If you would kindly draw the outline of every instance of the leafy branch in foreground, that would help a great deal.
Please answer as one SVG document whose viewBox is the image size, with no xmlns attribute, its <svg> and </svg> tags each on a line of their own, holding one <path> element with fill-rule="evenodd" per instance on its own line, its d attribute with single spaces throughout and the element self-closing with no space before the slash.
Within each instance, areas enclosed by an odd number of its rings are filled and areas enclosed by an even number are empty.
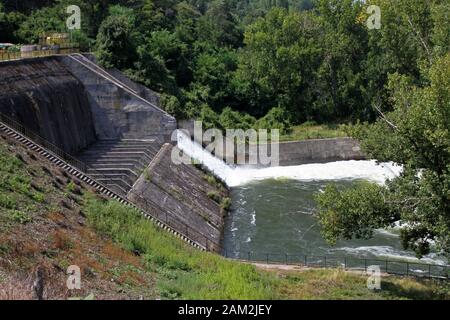
<svg viewBox="0 0 450 320">
<path fill-rule="evenodd" d="M 400 176 L 382 186 L 368 183 L 360 183 L 349 189 L 340 190 L 332 186 L 327 187 L 324 193 L 317 196 L 319 207 L 319 218 L 325 238 L 332 243 L 339 239 L 362 238 L 370 238 L 373 229 L 390 226 L 395 220 L 400 220 L 404 223 L 401 232 L 401 237 L 404 247 L 413 249 L 419 257 L 430 252 L 431 243 L 435 243 L 436 249 L 450 257 L 450 53 L 436 61 L 423 77 L 428 80 L 426 86 L 420 87 L 411 85 L 406 77 L 397 74 L 391 75 L 389 84 L 394 110 L 386 114 L 373 124 L 358 124 L 352 128 L 352 135 L 361 141 L 361 146 L 367 155 L 380 161 L 393 161 L 403 165 L 403 171 Z"/>
</svg>

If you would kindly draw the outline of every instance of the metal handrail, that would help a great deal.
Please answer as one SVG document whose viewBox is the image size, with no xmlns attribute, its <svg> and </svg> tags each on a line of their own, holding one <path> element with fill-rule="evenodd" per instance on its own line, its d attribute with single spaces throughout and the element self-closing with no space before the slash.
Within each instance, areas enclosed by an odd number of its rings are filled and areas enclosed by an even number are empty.
<svg viewBox="0 0 450 320">
<path fill-rule="evenodd" d="M 132 190 L 129 191 L 145 203 L 146 208 L 142 208 L 147 212 L 149 211 L 154 214 L 148 214 L 161 223 L 175 230 L 181 235 L 205 248 L 207 250 L 216 248 L 221 249 L 213 240 L 192 228 L 183 222 L 175 220 L 176 215 L 172 212 L 162 208 L 155 202 L 149 199 L 146 199 Z M 96 169 L 91 167 L 64 151 L 59 147 L 43 138 L 38 134 L 27 128 L 22 124 L 1 112 L 0 113 L 0 120 L 8 126 L 32 140 L 34 142 L 63 160 L 88 176 L 93 180 L 98 180 L 90 177 L 91 174 L 107 179 L 108 177 Z M 119 194 L 116 192 L 112 192 L 127 201 L 127 194 Z M 155 208 L 159 211 L 154 210 L 150 210 L 147 208 Z M 194 235 L 197 240 L 193 239 Z M 89 169 L 89 174 L 87 173 Z"/>
<path fill-rule="evenodd" d="M 256 262 L 269 264 L 298 265 L 308 267 L 322 268 L 333 267 L 341 267 L 345 270 L 362 270 L 367 271 L 369 266 L 376 265 L 380 267 L 380 271 L 390 274 L 432 278 L 450 280 L 450 265 L 429 264 L 420 262 L 416 262 L 375 258 L 358 258 L 346 256 L 307 255 L 303 254 L 279 253 L 256 252 L 250 251 L 235 253 L 230 255 L 226 249 L 221 252 L 226 258 L 243 261 Z M 414 266 L 419 268 L 423 271 L 410 270 Z M 356 262 L 360 264 L 352 266 L 352 262 Z M 441 270 L 441 272 L 434 272 L 437 270 Z M 273 258 L 278 257 L 279 259 Z"/>
</svg>

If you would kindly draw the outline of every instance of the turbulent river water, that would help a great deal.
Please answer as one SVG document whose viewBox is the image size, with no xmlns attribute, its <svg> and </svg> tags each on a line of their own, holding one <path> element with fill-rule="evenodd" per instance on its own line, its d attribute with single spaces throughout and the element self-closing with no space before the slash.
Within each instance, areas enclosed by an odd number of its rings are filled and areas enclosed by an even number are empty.
<svg viewBox="0 0 450 320">
<path fill-rule="evenodd" d="M 386 179 L 392 179 L 401 172 L 401 168 L 391 163 L 378 164 L 374 161 L 341 161 L 322 164 L 311 164 L 295 166 L 254 169 L 229 166 L 206 151 L 184 134 L 179 131 L 178 140 L 178 147 L 191 157 L 199 161 L 226 182 L 231 189 L 232 207 L 226 221 L 223 246 L 228 256 L 244 259 L 248 253 L 264 255 L 268 253 L 275 255 L 298 255 L 338 257 L 346 256 L 358 258 L 396 259 L 418 262 L 413 252 L 403 250 L 399 238 L 399 228 L 376 230 L 371 240 L 352 240 L 340 241 L 334 246 L 328 245 L 320 234 L 320 227 L 314 214 L 315 207 L 314 194 L 321 191 L 329 182 L 344 187 L 348 186 L 358 179 L 368 180 L 383 184 Z M 445 264 L 444 260 L 431 254 L 419 260 L 424 263 Z"/>
</svg>

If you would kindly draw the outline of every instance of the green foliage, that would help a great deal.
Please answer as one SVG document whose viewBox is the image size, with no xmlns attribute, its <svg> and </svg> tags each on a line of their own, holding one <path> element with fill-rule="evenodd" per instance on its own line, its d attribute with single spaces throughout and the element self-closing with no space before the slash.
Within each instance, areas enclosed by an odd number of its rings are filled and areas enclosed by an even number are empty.
<svg viewBox="0 0 450 320">
<path fill-rule="evenodd" d="M 380 292 L 366 289 L 366 277 L 337 270 L 309 270 L 298 272 L 265 272 L 257 270 L 253 265 L 229 260 L 215 254 L 200 251 L 189 246 L 165 231 L 158 229 L 149 221 L 140 216 L 135 210 L 115 202 L 102 202 L 88 196 L 85 209 L 89 222 L 97 232 L 112 238 L 117 243 L 128 249 L 141 253 L 143 260 L 149 270 L 157 274 L 157 285 L 161 299 L 305 299 L 324 298 L 322 299 L 354 298 L 381 299 L 448 298 L 448 290 L 447 286 L 431 281 L 419 282 L 412 279 L 388 277 L 382 279 Z"/>
<path fill-rule="evenodd" d="M 180 118 L 193 118 L 207 121 L 207 127 L 228 128 L 237 120 L 233 128 L 268 127 L 287 131 L 289 126 L 312 120 L 319 122 L 375 121 L 377 113 L 373 105 L 389 112 L 393 107 L 387 88 L 389 74 L 399 73 L 408 77 L 416 84 L 426 81 L 420 71 L 449 50 L 448 5 L 447 1 L 397 0 L 395 6 L 388 0 L 367 1 L 337 0 L 254 0 L 176 1 L 136 0 L 132 1 L 62 0 L 41 3 L 25 0 L 30 5 L 18 5 L 18 12 L 8 1 L 4 8 L 0 7 L 0 26 L 7 41 L 26 42 L 35 41 L 43 31 L 65 31 L 66 9 L 67 4 L 79 5 L 83 13 L 82 30 L 71 34 L 86 49 L 90 47 L 95 37 L 99 61 L 107 67 L 118 67 L 137 81 L 165 95 L 162 101 L 166 110 Z M 366 25 L 368 4 L 380 5 L 382 13 L 382 29 L 370 31 Z"/>
<path fill-rule="evenodd" d="M 283 109 L 279 107 L 275 107 L 270 110 L 266 115 L 257 121 L 255 126 L 260 129 L 279 129 L 281 134 L 285 134 L 289 132 L 291 125 L 289 118 L 289 114 Z"/>
<path fill-rule="evenodd" d="M 160 268 L 171 271 L 163 272 L 166 276 L 159 280 L 158 286 L 164 298 L 209 299 L 223 298 L 258 299 L 274 297 L 274 293 L 267 287 L 271 281 L 270 277 L 258 273 L 253 266 L 231 262 L 217 255 L 199 251 L 186 245 L 163 231 L 159 230 L 151 223 L 143 218 L 134 210 L 114 202 L 100 202 L 92 198 L 87 198 L 85 210 L 90 224 L 98 231 L 110 237 L 127 249 L 140 253 L 147 262 L 149 268 L 154 268 L 162 273 Z"/>
<path fill-rule="evenodd" d="M 109 15 L 101 24 L 97 37 L 97 54 L 99 63 L 108 68 L 114 67 L 121 68 L 127 68 L 131 66 L 136 57 L 135 41 L 136 37 L 135 23 L 136 19 L 133 10 L 125 7 L 117 6 L 112 6 L 109 11 Z"/>
<path fill-rule="evenodd" d="M 318 124 L 313 121 L 309 121 L 300 125 L 294 126 L 289 127 L 289 131 L 284 134 L 280 136 L 280 141 L 294 141 L 312 139 L 323 139 L 327 138 L 348 137 L 349 133 L 347 128 L 352 126 L 343 125 L 327 124 Z"/>
<path fill-rule="evenodd" d="M 227 197 L 224 197 L 221 202 L 220 205 L 221 209 L 225 211 L 229 211 L 230 208 L 232 204 L 231 198 Z"/>
<path fill-rule="evenodd" d="M 207 194 L 208 197 L 217 203 L 220 204 L 222 200 L 222 198 L 218 192 L 216 191 L 209 191 Z"/>
<path fill-rule="evenodd" d="M 30 222 L 32 219 L 30 215 L 25 212 L 18 210 L 9 210 L 8 213 L 12 220 L 18 223 L 23 224 Z"/>
<path fill-rule="evenodd" d="M 424 76 L 428 81 L 426 85 L 420 87 L 412 85 L 408 78 L 395 74 L 390 77 L 391 98 L 394 106 L 393 111 L 384 115 L 372 125 L 360 124 L 353 128 L 352 134 L 360 140 L 365 153 L 381 161 L 394 161 L 404 166 L 402 174 L 387 185 L 367 190 L 369 187 L 354 189 L 353 194 L 346 191 L 340 193 L 328 188 L 323 197 L 321 217 L 327 227 L 328 238 L 338 238 L 344 235 L 351 235 L 355 233 L 354 226 L 361 229 L 387 226 L 391 221 L 387 217 L 408 223 L 402 231 L 403 246 L 413 249 L 420 256 L 430 251 L 430 240 L 435 241 L 437 249 L 448 256 L 450 252 L 450 114 L 450 53 L 436 60 L 431 68 L 425 72 Z M 364 219 L 353 225 L 340 225 L 339 220 L 346 215 L 349 209 Z M 342 203 L 340 207 L 330 207 L 331 198 L 335 198 L 337 204 Z M 336 229 L 332 227 L 334 219 L 338 221 Z M 344 199 L 352 199 L 353 205 Z"/>
<path fill-rule="evenodd" d="M 72 180 L 71 182 L 67 184 L 66 188 L 68 192 L 73 193 L 75 191 L 76 187 L 75 183 Z"/>
<path fill-rule="evenodd" d="M 222 129 L 240 129 L 247 130 L 255 126 L 256 120 L 255 118 L 247 114 L 240 113 L 236 111 L 233 111 L 230 107 L 226 107 L 222 112 L 219 117 L 219 121 Z"/>
<path fill-rule="evenodd" d="M 264 17 L 247 27 L 244 36 L 245 49 L 240 56 L 239 65 L 236 75 L 235 84 L 239 95 L 246 100 L 254 115 L 263 116 L 272 106 L 278 106 L 293 113 L 300 119 L 304 119 L 311 115 L 310 104 L 311 89 L 309 85 L 314 68 L 318 66 L 320 49 L 318 43 L 313 43 L 312 38 L 319 33 L 320 26 L 315 16 L 309 14 L 296 12 L 289 12 L 283 9 L 273 9 Z"/>
<path fill-rule="evenodd" d="M 335 244 L 337 239 L 347 239 L 358 238 L 367 239 L 371 237 L 374 229 L 389 225 L 396 221 L 399 217 L 389 210 L 386 197 L 387 191 L 385 188 L 369 182 L 360 182 L 353 187 L 348 188 L 344 190 L 340 190 L 333 184 L 327 185 L 323 193 L 317 194 L 316 199 L 319 211 L 318 216 L 324 238 L 331 244 Z"/>
</svg>

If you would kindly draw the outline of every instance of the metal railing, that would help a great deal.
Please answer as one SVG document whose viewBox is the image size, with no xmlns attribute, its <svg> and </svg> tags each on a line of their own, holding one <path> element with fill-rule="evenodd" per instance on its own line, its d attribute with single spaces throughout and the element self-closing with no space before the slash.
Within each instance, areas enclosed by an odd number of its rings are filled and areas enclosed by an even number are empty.
<svg viewBox="0 0 450 320">
<path fill-rule="evenodd" d="M 164 225 L 166 225 L 177 232 L 181 235 L 208 251 L 215 251 L 219 252 L 221 249 L 217 242 L 183 222 L 179 220 L 178 216 L 166 208 L 163 208 L 155 202 L 149 199 L 143 197 L 132 190 L 128 192 L 134 195 L 139 201 L 132 202 L 136 207 L 146 212 L 152 217 Z M 90 177 L 93 174 L 106 180 L 108 177 L 96 169 L 91 167 L 61 149 L 62 148 L 46 140 L 36 133 L 10 117 L 0 112 L 0 121 L 55 155 L 73 167 Z M 122 198 L 127 201 L 127 194 L 123 193 L 113 192 Z M 95 181 L 97 179 L 90 178 Z M 89 174 L 87 173 L 89 169 Z"/>
<path fill-rule="evenodd" d="M 443 279 L 450 280 L 450 265 L 429 264 L 402 260 L 388 260 L 377 258 L 357 258 L 346 256 L 324 256 L 297 254 L 279 253 L 261 253 L 249 251 L 248 252 L 230 253 L 226 250 L 222 250 L 222 254 L 226 257 L 231 259 L 270 264 L 297 265 L 305 267 L 326 268 L 341 268 L 345 270 L 358 270 L 367 271 L 370 266 L 378 266 L 381 272 L 389 274 L 430 278 Z"/>
<path fill-rule="evenodd" d="M 248 252 L 236 254 L 229 254 L 226 250 L 221 248 L 216 241 L 179 220 L 176 214 L 169 210 L 131 190 L 129 193 L 133 195 L 139 200 L 132 203 L 138 208 L 142 209 L 149 214 L 156 220 L 176 231 L 181 235 L 204 248 L 205 250 L 220 252 L 227 258 L 239 260 L 268 263 L 276 263 L 288 265 L 297 265 L 309 267 L 338 267 L 348 270 L 366 270 L 370 266 L 376 265 L 380 267 L 380 271 L 391 274 L 444 279 L 450 279 L 450 265 L 427 264 L 415 262 L 396 260 L 386 260 L 367 258 L 339 257 L 331 256 L 318 256 L 298 254 L 276 253 L 262 253 Z M 0 121 L 44 148 L 60 158 L 73 167 L 84 173 L 88 176 L 87 170 L 105 178 L 108 178 L 102 173 L 91 167 L 62 150 L 61 147 L 51 143 L 23 125 L 0 112 Z M 126 199 L 127 194 L 119 194 L 120 197 Z"/>
<path fill-rule="evenodd" d="M 58 50 L 37 50 L 26 52 L 18 52 L 0 51 L 0 61 L 5 61 L 23 59 L 31 58 L 44 57 L 55 55 L 64 55 L 76 53 L 80 52 L 79 48 L 75 47 L 62 47 Z"/>
<path fill-rule="evenodd" d="M 181 221 L 177 215 L 167 208 L 163 208 L 158 204 L 149 198 L 145 198 L 135 192 L 132 189 L 128 194 L 134 196 L 138 199 L 133 202 L 135 203 L 139 203 L 139 206 L 145 210 L 151 212 L 153 217 L 164 224 L 176 230 L 181 234 L 192 241 L 196 242 L 201 246 L 207 251 L 221 252 L 221 246 L 217 243 L 221 241 L 216 241 L 205 235 L 205 234 L 194 229 L 187 224 Z"/>
<path fill-rule="evenodd" d="M 0 121 L 4 123 L 19 133 L 24 135 L 37 144 L 48 150 L 72 166 L 81 171 L 85 173 L 87 172 L 87 165 L 82 162 L 66 152 L 62 150 L 62 147 L 56 145 L 48 141 L 40 136 L 40 135 L 29 129 L 20 123 L 6 115 L 0 112 Z"/>
</svg>

